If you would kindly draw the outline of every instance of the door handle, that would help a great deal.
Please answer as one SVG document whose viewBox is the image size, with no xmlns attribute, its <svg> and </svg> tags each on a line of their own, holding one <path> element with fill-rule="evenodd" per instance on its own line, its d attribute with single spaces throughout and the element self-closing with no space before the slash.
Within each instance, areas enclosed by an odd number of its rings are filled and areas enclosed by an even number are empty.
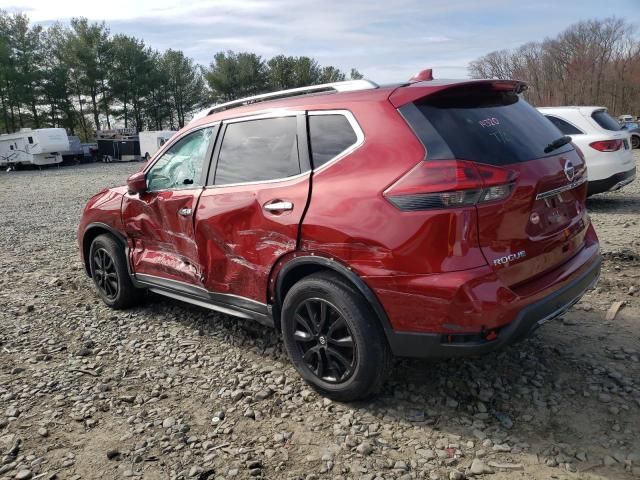
<svg viewBox="0 0 640 480">
<path fill-rule="evenodd" d="M 193 209 L 184 207 L 179 210 L 178 209 L 178 214 L 182 216 L 189 216 L 192 214 L 192 210 Z"/>
<path fill-rule="evenodd" d="M 293 210 L 294 206 L 292 202 L 286 201 L 275 201 L 264 205 L 264 209 L 270 212 L 285 211 L 289 211 Z"/>
</svg>

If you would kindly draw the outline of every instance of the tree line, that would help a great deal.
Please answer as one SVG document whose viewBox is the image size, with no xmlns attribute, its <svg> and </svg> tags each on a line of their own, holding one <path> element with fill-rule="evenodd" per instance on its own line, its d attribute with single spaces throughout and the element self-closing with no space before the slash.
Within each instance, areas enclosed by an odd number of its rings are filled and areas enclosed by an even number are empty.
<svg viewBox="0 0 640 480">
<path fill-rule="evenodd" d="M 539 42 L 530 42 L 512 50 L 494 51 L 470 63 L 469 72 L 473 78 L 513 78 L 528 81 L 530 89 L 524 94 L 530 102 L 538 106 L 579 105 L 606 106 L 614 115 L 625 114 L 640 115 L 640 42 L 633 26 L 621 18 L 608 18 L 603 20 L 582 21 L 567 28 L 556 37 Z"/>
<path fill-rule="evenodd" d="M 160 52 L 146 45 L 142 39 L 122 34 L 112 34 L 105 22 L 91 22 L 84 18 L 73 18 L 68 25 L 56 23 L 47 28 L 31 24 L 27 16 L 0 11 L 0 131 L 9 133 L 24 128 L 63 127 L 72 135 L 78 135 L 84 140 L 90 140 L 97 130 L 119 126 L 132 127 L 140 130 L 180 129 L 194 112 L 207 105 L 255 94 L 348 79 L 346 74 L 334 66 L 321 66 L 314 58 L 279 55 L 267 60 L 254 53 L 229 51 L 216 53 L 211 64 L 205 67 L 198 65 L 181 51 L 172 49 Z M 359 79 L 363 76 L 353 68 L 348 78 Z"/>
</svg>

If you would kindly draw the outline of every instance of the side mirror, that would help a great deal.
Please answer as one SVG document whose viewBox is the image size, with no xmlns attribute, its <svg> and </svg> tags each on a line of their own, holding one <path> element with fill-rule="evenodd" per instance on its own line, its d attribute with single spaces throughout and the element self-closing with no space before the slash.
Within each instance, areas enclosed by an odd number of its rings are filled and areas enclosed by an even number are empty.
<svg viewBox="0 0 640 480">
<path fill-rule="evenodd" d="M 144 172 L 138 172 L 131 175 L 127 180 L 128 193 L 133 195 L 145 192 L 147 188 L 146 176 Z"/>
</svg>

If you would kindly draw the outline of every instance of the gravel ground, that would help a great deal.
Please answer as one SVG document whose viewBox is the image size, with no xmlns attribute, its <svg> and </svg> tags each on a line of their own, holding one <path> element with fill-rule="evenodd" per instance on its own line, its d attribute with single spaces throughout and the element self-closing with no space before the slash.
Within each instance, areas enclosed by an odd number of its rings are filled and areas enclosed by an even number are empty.
<svg viewBox="0 0 640 480">
<path fill-rule="evenodd" d="M 324 399 L 305 386 L 288 362 L 281 341 L 265 327 L 154 296 L 143 306 L 127 312 L 110 311 L 96 297 L 78 259 L 75 232 L 82 207 L 90 195 L 104 186 L 120 184 L 140 164 L 97 164 L 84 166 L 0 174 L 0 478 L 121 478 L 125 477 L 210 479 L 219 478 L 396 478 L 461 479 L 474 476 L 495 479 L 640 479 L 640 224 L 640 181 L 619 192 L 595 197 L 587 202 L 602 242 L 605 264 L 600 286 L 561 319 L 551 322 L 526 341 L 503 352 L 470 359 L 435 362 L 396 360 L 392 378 L 379 398 L 367 403 L 344 405 Z M 614 302 L 625 302 L 613 319 L 605 317 Z"/>
</svg>

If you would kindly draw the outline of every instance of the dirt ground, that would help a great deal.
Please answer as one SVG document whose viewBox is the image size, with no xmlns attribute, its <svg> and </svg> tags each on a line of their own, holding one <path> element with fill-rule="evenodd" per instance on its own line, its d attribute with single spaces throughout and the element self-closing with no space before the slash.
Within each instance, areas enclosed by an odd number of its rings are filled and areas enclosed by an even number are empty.
<svg viewBox="0 0 640 480">
<path fill-rule="evenodd" d="M 95 164 L 46 170 L 0 173 L 0 478 L 110 479 L 127 477 L 193 479 L 235 478 L 336 479 L 462 479 L 473 476 L 490 479 L 640 479 L 640 180 L 618 192 L 593 197 L 587 204 L 599 235 L 605 261 L 600 285 L 561 319 L 548 323 L 528 340 L 505 351 L 476 358 L 429 362 L 397 359 L 391 379 L 380 397 L 368 403 L 343 405 L 322 398 L 306 387 L 288 362 L 279 337 L 261 326 L 152 295 L 142 307 L 120 313 L 108 309 L 98 299 L 78 259 L 75 235 L 81 209 L 90 195 L 103 187 L 119 184 L 140 164 Z M 615 302 L 625 302 L 613 319 L 607 320 L 605 315 Z"/>
</svg>

